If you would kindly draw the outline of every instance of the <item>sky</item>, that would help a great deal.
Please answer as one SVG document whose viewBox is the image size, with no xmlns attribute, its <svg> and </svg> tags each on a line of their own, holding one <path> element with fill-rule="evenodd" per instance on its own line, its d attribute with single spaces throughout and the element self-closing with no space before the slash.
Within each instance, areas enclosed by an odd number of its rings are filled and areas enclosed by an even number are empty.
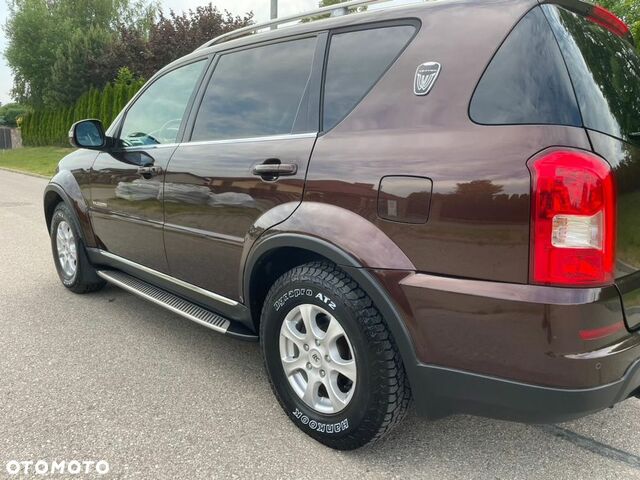
<svg viewBox="0 0 640 480">
<path fill-rule="evenodd" d="M 211 2 L 221 10 L 227 10 L 237 16 L 253 10 L 255 22 L 261 22 L 269 19 L 270 11 L 270 0 L 211 0 Z M 7 42 L 2 29 L 0 29 L 0 103 L 5 104 L 11 101 L 10 93 L 12 86 L 12 78 L 11 73 L 2 54 L 6 48 Z M 317 8 L 318 0 L 279 0 L 278 16 L 285 16 Z M 209 3 L 209 0 L 160 0 L 160 4 L 164 11 L 172 9 L 178 12 Z M 5 26 L 8 14 L 7 0 L 0 0 L 0 26 Z M 412 3 L 416 0 L 394 0 L 383 5 Z"/>
</svg>

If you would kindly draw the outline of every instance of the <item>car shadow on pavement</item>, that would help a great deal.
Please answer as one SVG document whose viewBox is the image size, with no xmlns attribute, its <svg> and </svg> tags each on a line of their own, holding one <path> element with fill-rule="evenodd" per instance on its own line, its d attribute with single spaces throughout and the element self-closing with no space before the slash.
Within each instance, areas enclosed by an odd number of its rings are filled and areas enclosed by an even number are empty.
<svg viewBox="0 0 640 480">
<path fill-rule="evenodd" d="M 191 369 L 190 375 L 200 375 L 205 382 L 219 383 L 221 375 L 225 377 L 224 394 L 229 405 L 243 403 L 246 416 L 267 418 L 255 427 L 266 429 L 260 434 L 285 443 L 298 444 L 317 451 L 324 457 L 346 460 L 357 465 L 363 472 L 388 472 L 391 477 L 409 478 L 424 477 L 427 471 L 434 478 L 558 478 L 567 473 L 567 478 L 640 478 L 640 431 L 636 428 L 640 407 L 640 400 L 631 399 L 612 409 L 570 423 L 549 426 L 529 425 L 461 415 L 433 421 L 418 417 L 411 408 L 405 420 L 387 436 L 373 445 L 351 452 L 337 452 L 329 450 L 303 434 L 289 422 L 271 393 L 263 366 L 259 345 L 220 335 L 108 286 L 104 291 L 98 294 L 117 316 L 118 309 L 141 312 L 123 320 L 128 328 L 152 340 L 158 350 L 165 349 Z M 236 415 L 241 413 L 230 408 L 226 415 Z M 251 385 L 249 395 L 246 386 Z"/>
</svg>

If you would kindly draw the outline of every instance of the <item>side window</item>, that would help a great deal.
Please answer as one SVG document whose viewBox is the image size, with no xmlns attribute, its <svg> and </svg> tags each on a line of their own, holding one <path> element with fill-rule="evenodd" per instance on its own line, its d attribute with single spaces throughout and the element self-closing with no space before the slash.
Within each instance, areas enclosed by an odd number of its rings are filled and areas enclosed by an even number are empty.
<svg viewBox="0 0 640 480">
<path fill-rule="evenodd" d="M 317 39 L 312 37 L 252 48 L 223 55 L 219 60 L 206 91 L 196 118 L 191 140 L 196 141 L 257 137 L 292 133 L 310 79 Z"/>
<path fill-rule="evenodd" d="M 415 33 L 415 26 L 390 26 L 335 34 L 331 37 L 329 54 L 327 64 L 324 91 L 323 126 L 324 131 L 330 130 L 345 117 L 362 99 L 375 84 L 394 61 Z"/>
<path fill-rule="evenodd" d="M 120 136 L 124 146 L 134 146 L 173 143 L 177 141 L 178 132 L 184 116 L 187 105 L 206 62 L 199 61 L 171 71 L 157 79 L 154 83 L 149 86 L 129 109 L 124 120 Z"/>
<path fill-rule="evenodd" d="M 581 116 L 568 72 L 562 56 L 549 24 L 540 8 L 535 8 L 522 19 L 502 45 L 494 57 L 479 83 L 470 104 L 470 115 L 472 120 L 478 123 L 488 125 L 519 124 L 551 124 L 575 126 L 582 126 Z"/>
</svg>

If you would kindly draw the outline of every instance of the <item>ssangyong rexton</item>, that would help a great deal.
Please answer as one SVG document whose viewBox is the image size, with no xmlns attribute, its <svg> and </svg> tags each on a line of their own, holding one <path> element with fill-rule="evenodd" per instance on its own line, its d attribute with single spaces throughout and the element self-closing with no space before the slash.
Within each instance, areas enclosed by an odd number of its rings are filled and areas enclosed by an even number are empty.
<svg viewBox="0 0 640 480">
<path fill-rule="evenodd" d="M 57 270 L 64 285 L 78 294 L 93 291 L 110 282 L 212 329 L 237 337 L 260 341 L 272 389 L 291 420 L 308 435 L 333 448 L 352 449 L 379 438 L 401 419 L 412 397 L 419 412 L 431 418 L 466 413 L 530 422 L 556 422 L 595 412 L 639 393 L 640 377 L 640 61 L 626 24 L 605 10 L 579 1 L 502 0 L 485 2 L 461 0 L 370 11 L 248 35 L 243 31 L 214 40 L 157 73 L 104 133 L 98 120 L 81 121 L 71 128 L 71 142 L 80 149 L 64 158 L 45 192 L 44 205 Z"/>
</svg>

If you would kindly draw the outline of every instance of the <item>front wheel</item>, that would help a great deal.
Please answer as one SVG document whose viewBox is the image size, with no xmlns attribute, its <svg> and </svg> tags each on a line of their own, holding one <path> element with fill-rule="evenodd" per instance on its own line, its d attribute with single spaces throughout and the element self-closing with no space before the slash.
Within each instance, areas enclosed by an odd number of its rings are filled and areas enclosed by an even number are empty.
<svg viewBox="0 0 640 480">
<path fill-rule="evenodd" d="M 326 262 L 314 262 L 293 269 L 283 275 L 272 287 L 265 301 L 261 322 L 261 342 L 266 367 L 272 387 L 280 403 L 293 422 L 307 434 L 329 447 L 344 450 L 355 449 L 380 438 L 402 419 L 410 401 L 410 389 L 399 353 L 387 326 L 371 300 L 355 281 L 333 264 Z"/>
<path fill-rule="evenodd" d="M 74 215 L 66 204 L 61 203 L 56 206 L 52 218 L 50 230 L 51 244 L 55 265 L 59 276 L 64 286 L 76 293 L 86 293 L 98 290 L 106 284 L 96 273 L 87 256 L 80 234 L 78 223 Z"/>
</svg>

